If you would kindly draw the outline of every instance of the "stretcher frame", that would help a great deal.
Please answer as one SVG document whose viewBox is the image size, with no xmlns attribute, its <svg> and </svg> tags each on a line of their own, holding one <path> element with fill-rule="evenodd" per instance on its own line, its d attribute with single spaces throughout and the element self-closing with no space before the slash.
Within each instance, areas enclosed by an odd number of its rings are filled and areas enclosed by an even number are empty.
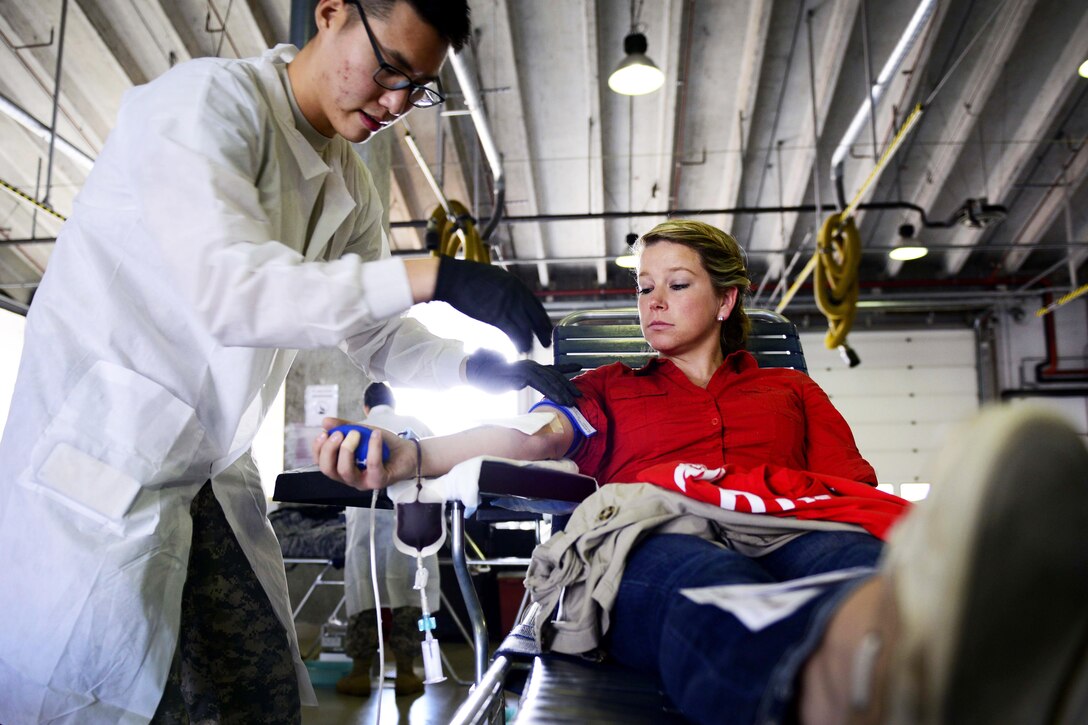
<svg viewBox="0 0 1088 725">
<path fill-rule="evenodd" d="M 460 501 L 449 501 L 446 506 L 449 523 L 451 560 L 471 625 L 471 638 L 474 654 L 474 686 L 453 717 L 453 725 L 504 722 L 503 683 L 516 663 L 517 655 L 499 653 L 489 664 L 489 641 L 484 613 L 471 579 L 470 566 L 465 553 L 465 505 Z M 656 355 L 642 336 L 636 307 L 577 312 L 564 318 L 554 330 L 554 363 L 577 363 L 582 371 L 619 361 L 638 368 Z M 578 504 L 598 488 L 593 478 L 534 466 L 519 466 L 498 461 L 483 461 L 478 485 L 482 504 L 506 497 L 522 498 L 530 510 L 534 501 L 542 501 L 542 515 L 555 500 Z M 783 316 L 770 310 L 750 309 L 746 311 L 752 324 L 747 347 L 761 367 L 791 368 L 808 373 L 796 327 Z M 277 501 L 362 507 L 370 506 L 371 494 L 328 479 L 315 467 L 279 474 L 273 498 Z M 667 708 L 649 712 L 641 701 L 627 718 L 639 713 L 650 718 L 641 722 L 668 722 L 674 715 Z M 511 635 L 517 642 L 517 630 L 536 617 L 546 615 L 533 603 Z M 533 671 L 542 669 L 540 654 L 533 656 Z M 531 673 L 527 693 L 533 690 Z M 637 686 L 641 680 L 627 676 Z"/>
</svg>

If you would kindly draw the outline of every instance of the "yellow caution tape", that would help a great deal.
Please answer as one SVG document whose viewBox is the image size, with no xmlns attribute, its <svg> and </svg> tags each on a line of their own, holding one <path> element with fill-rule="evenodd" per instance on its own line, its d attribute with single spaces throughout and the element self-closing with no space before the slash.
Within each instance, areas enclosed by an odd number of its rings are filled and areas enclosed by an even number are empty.
<svg viewBox="0 0 1088 725">
<path fill-rule="evenodd" d="M 21 199 L 53 216 L 62 221 L 66 221 L 66 217 L 48 206 L 43 204 L 14 186 L 0 179 L 0 187 L 2 187 Z"/>
<path fill-rule="evenodd" d="M 1072 291 L 1064 295 L 1050 304 L 1042 308 L 1038 309 L 1035 313 L 1035 317 L 1041 317 L 1056 309 L 1081 296 L 1088 292 L 1088 284 L 1085 284 Z"/>
</svg>

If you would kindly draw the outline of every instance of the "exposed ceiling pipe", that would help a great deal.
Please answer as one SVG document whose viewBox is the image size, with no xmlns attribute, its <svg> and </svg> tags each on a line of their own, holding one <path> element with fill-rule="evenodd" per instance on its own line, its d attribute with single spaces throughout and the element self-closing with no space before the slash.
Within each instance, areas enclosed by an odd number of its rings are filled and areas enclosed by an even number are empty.
<svg viewBox="0 0 1088 725">
<path fill-rule="evenodd" d="M 612 261 L 624 255 L 584 256 L 526 258 L 498 260 L 493 263 L 500 265 L 550 263 L 590 263 L 600 261 Z M 1088 241 L 1082 240 L 1038 243 L 1032 246 L 1032 251 L 1072 251 L 1083 250 Z M 35 238 L 0 239 L 0 247 L 45 244 L 55 243 L 56 237 L 33 237 Z M 1026 290 L 1058 268 L 1068 263 L 1068 258 L 1064 258 L 1023 285 L 1017 291 Z M 1009 243 L 1007 244 L 988 244 L 976 250 L 982 252 L 997 252 L 1022 249 L 1022 245 Z M 928 244 L 927 248 L 934 252 L 954 251 L 961 250 L 961 246 L 950 244 Z M 885 255 L 892 247 L 867 247 L 861 250 L 861 255 Z M 782 253 L 777 250 L 746 250 L 745 254 L 751 257 L 770 256 Z M 392 250 L 393 255 L 426 255 L 425 250 Z"/>
<path fill-rule="evenodd" d="M 487 242 L 503 215 L 505 192 L 505 177 L 500 153 L 491 130 L 474 75 L 468 67 L 462 55 L 454 52 L 451 48 L 447 54 L 462 92 L 465 105 L 469 110 L 486 157 L 492 170 L 494 195 L 493 212 L 481 235 L 482 240 Z"/>
<path fill-rule="evenodd" d="M 545 264 L 573 264 L 584 265 L 595 264 L 602 261 L 611 262 L 630 255 L 583 255 L 563 257 L 530 257 L 496 260 L 492 263 L 502 267 Z M 1036 251 L 1067 251 L 1083 249 L 1087 242 L 1080 241 L 1057 243 L 1045 243 L 1032 247 Z M 859 252 L 864 256 L 886 256 L 893 246 L 865 247 Z M 983 246 L 979 251 L 995 253 L 1019 248 L 1015 243 Z M 426 256 L 427 251 L 418 249 L 392 250 L 393 256 L 416 257 Z M 781 254 L 780 250 L 745 250 L 745 255 L 750 258 L 757 257 L 768 257 Z M 961 246 L 931 244 L 926 247 L 933 252 L 950 252 L 962 250 Z M 0 245 L 51 242 L 52 238 L 37 240 L 0 240 Z M 1041 275 L 1015 291 L 1022 292 L 1046 275 Z M 1050 270 L 1067 263 L 1066 259 L 1063 259 Z M 899 284 L 894 280 L 890 281 L 884 280 L 882 284 Z"/>
<path fill-rule="evenodd" d="M 0 309 L 6 310 L 25 317 L 28 313 L 29 309 L 29 305 L 8 297 L 4 295 L 0 294 Z"/>
<path fill-rule="evenodd" d="M 61 79 L 62 62 L 64 54 L 64 45 L 66 33 L 66 22 L 68 7 L 68 0 L 63 0 L 61 9 L 60 26 L 55 71 L 53 94 L 53 103 L 47 166 L 47 177 L 44 196 L 41 200 L 42 204 L 51 209 L 50 198 L 52 189 L 53 165 L 57 133 L 57 119 L 59 108 L 59 98 Z"/>
<path fill-rule="evenodd" d="M 51 129 L 4 95 L 0 94 L 0 111 L 18 123 L 43 141 L 49 143 L 53 136 Z M 93 158 L 59 135 L 55 135 L 55 148 L 61 151 L 80 167 L 89 172 L 94 162 Z"/>
<path fill-rule="evenodd" d="M 455 217 L 449 202 L 436 178 L 428 166 L 427 162 L 418 146 L 405 121 L 404 139 L 432 191 L 438 200 L 447 217 L 452 221 Z"/>
<path fill-rule="evenodd" d="M 891 80 L 906 56 L 910 51 L 936 6 L 936 0 L 922 0 L 869 92 L 869 98 L 863 101 L 831 158 L 831 178 L 837 195 L 840 208 L 845 209 L 847 204 L 843 182 L 843 170 L 845 159 L 851 147 L 861 132 L 870 113 L 883 96 Z"/>
<path fill-rule="evenodd" d="M 780 206 L 737 207 L 721 209 L 676 209 L 653 211 L 617 211 L 559 214 L 545 214 L 501 217 L 504 223 L 533 223 L 657 217 L 693 217 L 713 215 L 774 214 L 823 212 L 815 205 Z M 919 214 L 925 228 L 950 228 L 958 224 L 972 225 L 970 210 L 976 200 L 967 200 L 964 206 L 954 212 L 948 220 L 930 220 L 921 206 L 905 201 L 871 202 L 857 204 L 857 209 L 906 209 Z M 421 228 L 427 225 L 428 219 L 391 222 L 390 228 Z M 1003 207 L 985 206 L 982 211 L 999 209 L 1003 211 Z M 487 221 L 497 220 L 497 216 Z"/>
<path fill-rule="evenodd" d="M 933 295 L 898 295 L 890 299 L 885 295 L 873 295 L 872 299 L 859 299 L 857 306 L 860 314 L 867 313 L 882 315 L 886 313 L 924 313 L 928 315 L 935 313 L 975 313 L 1014 302 L 1024 296 L 1006 292 L 965 292 Z M 599 309 L 630 308 L 634 303 L 634 290 L 585 290 L 563 291 L 576 293 L 570 295 L 549 291 L 538 293 L 548 313 L 560 313 L 568 311 L 583 311 L 590 308 Z M 822 315 L 812 301 L 798 300 L 791 309 L 791 318 L 797 321 L 808 315 Z M 881 329 L 879 323 L 871 329 Z"/>
<path fill-rule="evenodd" d="M 783 76 L 778 92 L 768 140 L 759 169 L 759 177 L 754 197 L 757 201 L 762 197 L 767 175 L 767 169 L 771 168 L 770 161 L 771 150 L 776 147 L 773 142 L 778 136 L 784 101 L 788 85 L 787 77 Z M 792 64 L 799 37 L 803 17 L 805 3 L 798 3 L 798 9 L 785 66 L 787 76 Z M 752 238 L 755 222 L 754 218 L 748 225 L 747 238 Z M 742 187 L 739 191 L 738 198 L 746 198 L 740 195 L 746 190 Z M 742 185 L 747 174 L 743 174 L 741 181 Z M 781 169 L 776 167 L 776 173 L 781 173 Z"/>
<path fill-rule="evenodd" d="M 689 68 L 693 44 L 691 40 L 693 29 L 695 10 L 693 3 L 687 2 L 682 15 L 687 21 L 683 26 L 680 44 L 683 49 L 683 58 L 677 78 L 678 89 L 674 122 L 675 133 L 672 148 L 671 158 L 673 170 L 669 191 L 669 200 L 671 204 L 679 200 L 682 169 L 683 165 L 679 162 L 683 155 L 684 134 L 687 109 Z"/>
</svg>

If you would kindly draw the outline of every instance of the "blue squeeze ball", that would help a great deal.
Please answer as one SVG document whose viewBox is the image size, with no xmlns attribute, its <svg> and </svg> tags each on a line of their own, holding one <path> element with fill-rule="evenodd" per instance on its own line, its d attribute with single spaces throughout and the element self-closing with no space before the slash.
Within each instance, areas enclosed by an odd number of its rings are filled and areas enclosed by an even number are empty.
<svg viewBox="0 0 1088 725">
<path fill-rule="evenodd" d="M 366 468 L 366 457 L 371 429 L 357 425 L 348 424 L 335 427 L 327 431 L 330 436 L 338 431 L 346 437 L 350 431 L 358 431 L 360 434 L 360 441 L 355 452 L 355 462 L 358 469 L 362 470 Z M 383 462 L 388 460 L 390 456 L 390 450 L 383 440 L 382 447 L 382 458 Z"/>
</svg>

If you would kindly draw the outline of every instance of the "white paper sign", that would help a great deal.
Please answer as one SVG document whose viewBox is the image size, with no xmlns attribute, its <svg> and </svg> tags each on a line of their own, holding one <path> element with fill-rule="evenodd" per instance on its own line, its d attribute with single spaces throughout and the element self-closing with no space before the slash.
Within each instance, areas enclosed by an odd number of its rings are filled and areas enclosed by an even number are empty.
<svg viewBox="0 0 1088 725">
<path fill-rule="evenodd" d="M 305 426 L 321 426 L 323 417 L 338 417 L 338 384 L 328 384 L 326 385 L 306 385 L 304 402 L 305 412 Z"/>
<path fill-rule="evenodd" d="M 285 470 L 290 470 L 308 467 L 315 465 L 312 452 L 312 442 L 324 430 L 319 426 L 306 426 L 296 423 L 290 423 L 285 426 L 284 433 L 284 462 Z"/>
<path fill-rule="evenodd" d="M 871 574 L 873 569 L 866 567 L 856 567 L 783 582 L 764 584 L 740 584 L 681 589 L 680 593 L 695 603 L 713 605 L 736 616 L 750 631 L 757 632 L 791 615 L 826 589 L 828 584 Z"/>
</svg>

